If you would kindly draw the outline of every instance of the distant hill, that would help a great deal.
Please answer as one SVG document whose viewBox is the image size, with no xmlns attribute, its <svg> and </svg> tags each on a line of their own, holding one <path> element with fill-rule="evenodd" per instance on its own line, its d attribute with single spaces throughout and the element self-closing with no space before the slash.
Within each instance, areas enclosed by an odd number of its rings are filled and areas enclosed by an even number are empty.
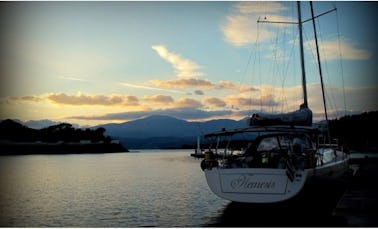
<svg viewBox="0 0 378 229">
<path fill-rule="evenodd" d="M 119 124 L 109 124 L 98 126 L 106 129 L 106 134 L 112 137 L 120 140 L 122 144 L 132 149 L 153 148 L 180 148 L 184 145 L 190 146 L 194 146 L 196 142 L 197 136 L 202 136 L 208 133 L 220 130 L 223 128 L 230 129 L 247 127 L 247 123 L 246 119 L 237 121 L 233 120 L 225 119 L 214 120 L 202 122 L 190 122 L 167 116 L 152 116 Z M 332 137 L 339 139 L 340 143 L 350 149 L 361 151 L 378 151 L 378 111 L 374 111 L 350 116 L 346 116 L 338 119 L 330 120 L 330 129 Z"/>
<path fill-rule="evenodd" d="M 66 123 L 62 123 L 44 128 L 40 129 L 36 129 L 30 128 L 22 124 L 17 120 L 12 120 L 9 119 L 0 121 L 0 155 L 29 154 L 52 154 L 57 153 L 61 154 L 68 153 L 95 153 L 118 152 L 127 152 L 127 149 L 117 142 L 112 141 L 111 137 L 104 135 L 105 129 L 100 127 L 96 129 L 76 129 L 70 124 Z"/>
<path fill-rule="evenodd" d="M 60 124 L 62 122 L 57 122 L 44 119 L 46 120 L 30 120 L 23 123 L 26 126 L 30 128 L 36 129 L 40 129 L 45 128 L 51 126 Z"/>
<path fill-rule="evenodd" d="M 190 122 L 167 116 L 155 115 L 144 118 L 119 124 L 106 124 L 97 126 L 93 128 L 103 127 L 106 131 L 106 134 L 121 141 L 121 143 L 129 148 L 135 149 L 150 148 L 180 148 L 185 144 L 194 145 L 198 136 L 225 128 L 228 129 L 246 127 L 247 123 L 245 120 L 238 121 L 226 119 L 215 120 L 203 122 Z"/>
<path fill-rule="evenodd" d="M 92 131 L 102 127 L 105 134 L 113 139 L 119 139 L 122 145 L 130 149 L 177 148 L 195 146 L 197 137 L 208 133 L 221 130 L 223 128 L 230 129 L 247 127 L 247 123 L 246 119 L 237 121 L 228 119 L 221 119 L 202 122 L 191 122 L 168 116 L 159 115 L 155 115 L 131 121 L 118 124 L 107 124 L 95 126 L 90 128 Z M 338 138 L 342 144 L 351 149 L 362 151 L 378 151 L 377 143 L 378 135 L 378 111 L 368 112 L 357 115 L 347 116 L 337 119 L 331 120 L 329 124 L 332 137 Z M 50 123 L 54 126 L 63 125 L 47 120 L 31 121 L 24 123 L 17 120 L 11 122 L 15 131 L 11 133 L 0 133 L 8 137 L 10 136 L 21 137 L 35 136 L 35 130 Z M 25 126 L 33 126 L 35 129 L 28 128 Z M 9 120 L 3 124 L 9 124 Z M 201 142 L 205 143 L 202 138 Z M 40 130 L 47 129 L 45 127 Z M 25 133 L 21 135 L 18 133 Z"/>
</svg>

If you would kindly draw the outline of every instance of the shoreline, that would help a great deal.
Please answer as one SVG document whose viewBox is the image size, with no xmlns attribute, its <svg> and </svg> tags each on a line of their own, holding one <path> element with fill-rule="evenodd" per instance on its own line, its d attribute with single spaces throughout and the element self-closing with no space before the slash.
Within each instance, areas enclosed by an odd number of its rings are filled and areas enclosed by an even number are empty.
<svg viewBox="0 0 378 229">
<path fill-rule="evenodd" d="M 53 143 L 45 142 L 5 142 L 7 143 L 2 142 L 0 145 L 0 156 L 23 155 L 43 154 L 47 155 L 64 154 L 92 154 L 109 153 L 126 152 L 130 151 L 118 143 L 110 143 L 96 142 L 92 143 L 66 142 L 57 142 Z"/>
</svg>

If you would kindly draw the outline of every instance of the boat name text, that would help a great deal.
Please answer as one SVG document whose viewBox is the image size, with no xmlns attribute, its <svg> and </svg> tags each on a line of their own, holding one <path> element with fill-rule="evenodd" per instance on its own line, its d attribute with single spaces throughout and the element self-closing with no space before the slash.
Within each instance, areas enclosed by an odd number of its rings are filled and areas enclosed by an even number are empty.
<svg viewBox="0 0 378 229">
<path fill-rule="evenodd" d="M 241 174 L 238 178 L 231 180 L 231 187 L 234 189 L 274 189 L 275 187 L 275 182 L 271 180 L 269 181 L 259 181 L 253 180 L 250 178 L 254 175 L 248 175 L 243 174 L 242 176 Z"/>
</svg>

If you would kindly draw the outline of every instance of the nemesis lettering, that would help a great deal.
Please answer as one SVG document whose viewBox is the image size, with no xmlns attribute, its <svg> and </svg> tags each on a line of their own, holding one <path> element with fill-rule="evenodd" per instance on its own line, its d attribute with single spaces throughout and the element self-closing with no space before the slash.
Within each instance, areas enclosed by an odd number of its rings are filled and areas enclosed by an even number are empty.
<svg viewBox="0 0 378 229">
<path fill-rule="evenodd" d="M 275 185 L 275 182 L 271 180 L 269 181 L 257 181 L 252 179 L 252 176 L 254 175 L 247 175 L 249 176 L 242 174 L 244 175 L 241 175 L 237 178 L 233 180 L 231 180 L 231 187 L 234 189 L 274 189 Z"/>
</svg>

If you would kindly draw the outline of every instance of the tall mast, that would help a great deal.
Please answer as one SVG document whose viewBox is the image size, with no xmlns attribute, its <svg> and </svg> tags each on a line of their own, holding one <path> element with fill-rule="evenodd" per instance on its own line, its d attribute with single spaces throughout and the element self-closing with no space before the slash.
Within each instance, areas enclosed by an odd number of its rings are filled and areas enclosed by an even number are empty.
<svg viewBox="0 0 378 229">
<path fill-rule="evenodd" d="M 308 108 L 307 96 L 306 79 L 305 71 L 304 58 L 303 41 L 302 28 L 301 9 L 300 1 L 297 1 L 298 17 L 299 38 L 300 48 L 300 59 L 301 65 L 302 79 L 303 97 L 303 106 L 302 104 L 301 108 Z"/>
<path fill-rule="evenodd" d="M 313 26 L 315 42 L 316 46 L 317 58 L 319 73 L 321 84 L 322 93 L 324 109 L 327 126 L 327 130 L 328 137 L 327 135 L 329 142 L 330 140 L 330 132 L 328 126 L 328 118 L 326 102 L 325 95 L 323 79 L 322 70 L 320 59 L 319 49 L 318 44 L 316 27 L 315 22 L 316 24 L 315 19 L 313 19 L 312 22 L 313 22 Z M 312 18 L 314 18 L 315 18 L 314 13 L 312 1 L 310 1 L 310 5 Z"/>
<path fill-rule="evenodd" d="M 316 44 L 316 45 L 318 56 L 318 60 L 321 82 L 323 95 L 323 99 L 325 110 L 326 117 L 327 121 L 328 119 L 326 108 L 324 89 L 323 82 L 321 67 L 320 62 L 319 50 L 318 48 L 316 32 L 315 25 L 315 19 L 319 17 L 329 13 L 336 10 L 336 8 L 327 11 L 315 16 L 313 12 L 312 3 L 310 1 L 312 17 L 306 20 L 302 21 L 301 8 L 301 6 L 300 1 L 297 1 L 298 18 L 298 22 L 286 22 L 262 20 L 258 19 L 257 23 L 271 23 L 292 24 L 297 24 L 299 29 L 299 35 L 300 59 L 301 67 L 302 79 L 303 99 L 303 103 L 300 108 L 308 108 L 307 93 L 305 68 L 304 59 L 303 37 L 302 25 L 307 22 L 312 20 L 313 21 Z"/>
</svg>

